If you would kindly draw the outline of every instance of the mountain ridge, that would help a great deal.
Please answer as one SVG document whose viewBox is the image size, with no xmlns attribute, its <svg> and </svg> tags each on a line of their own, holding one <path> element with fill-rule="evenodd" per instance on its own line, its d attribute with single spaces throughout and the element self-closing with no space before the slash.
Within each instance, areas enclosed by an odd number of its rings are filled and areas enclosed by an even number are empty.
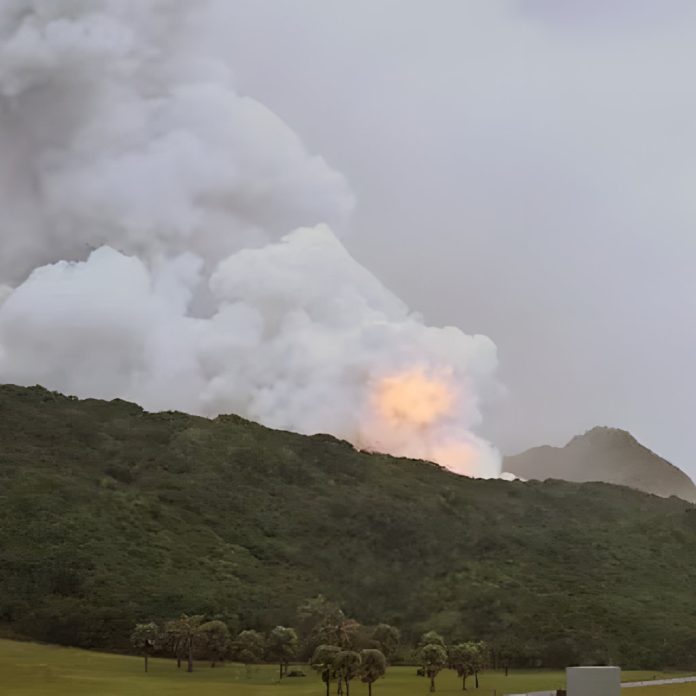
<svg viewBox="0 0 696 696">
<path fill-rule="evenodd" d="M 504 458 L 503 469 L 524 479 L 544 480 L 552 478 L 578 482 L 600 481 L 629 487 L 664 497 L 675 495 L 691 502 L 696 502 L 696 486 L 686 473 L 639 442 L 633 435 L 622 429 L 603 426 L 598 426 L 574 437 L 563 448 L 544 445 Z"/>
</svg>

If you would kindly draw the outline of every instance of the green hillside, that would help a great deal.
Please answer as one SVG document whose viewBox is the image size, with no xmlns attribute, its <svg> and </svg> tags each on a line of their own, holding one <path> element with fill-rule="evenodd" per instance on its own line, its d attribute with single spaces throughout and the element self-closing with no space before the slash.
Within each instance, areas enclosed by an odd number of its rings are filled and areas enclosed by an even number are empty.
<svg viewBox="0 0 696 696">
<path fill-rule="evenodd" d="M 366 623 L 385 621 L 399 626 L 408 642 L 424 629 L 436 628 L 450 638 L 479 638 L 514 648 L 517 661 L 547 665 L 608 659 L 630 667 L 693 667 L 696 663 L 696 507 L 676 498 L 663 499 L 618 486 L 553 481 L 524 483 L 465 479 L 426 463 L 356 452 L 350 445 L 328 436 L 307 437 L 267 429 L 232 415 L 211 420 L 175 413 L 147 414 L 131 403 L 72 399 L 42 389 L 0 386 L 0 617 L 5 633 L 85 647 L 123 648 L 135 620 L 163 619 L 185 611 L 221 617 L 235 627 L 267 628 L 278 623 L 293 624 L 297 603 L 320 592 L 341 604 L 347 613 Z"/>
</svg>

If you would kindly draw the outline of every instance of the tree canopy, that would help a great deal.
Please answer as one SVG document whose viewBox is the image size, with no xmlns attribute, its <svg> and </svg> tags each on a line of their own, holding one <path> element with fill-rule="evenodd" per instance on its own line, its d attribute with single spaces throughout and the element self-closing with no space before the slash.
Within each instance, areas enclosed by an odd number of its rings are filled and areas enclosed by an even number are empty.
<svg viewBox="0 0 696 696">
<path fill-rule="evenodd" d="M 297 634 L 293 628 L 281 626 L 276 626 L 270 633 L 267 640 L 267 654 L 269 658 L 279 664 L 279 669 L 280 679 L 284 678 L 283 677 L 289 661 L 296 657 L 299 645 Z"/>
<path fill-rule="evenodd" d="M 150 655 L 155 649 L 160 638 L 160 630 L 157 624 L 153 622 L 141 623 L 136 625 L 131 635 L 131 646 L 144 656 L 144 671 L 148 672 L 148 659 Z"/>
<path fill-rule="evenodd" d="M 447 651 L 444 646 L 436 642 L 430 642 L 422 645 L 418 652 L 419 661 L 425 674 L 430 679 L 430 692 L 436 691 L 435 680 L 440 671 L 447 665 L 448 659 Z"/>
<path fill-rule="evenodd" d="M 387 665 L 387 661 L 384 655 L 380 650 L 374 649 L 365 649 L 360 652 L 361 661 L 360 666 L 361 681 L 368 684 L 368 695 L 372 696 L 372 684 L 385 675 Z"/>
</svg>

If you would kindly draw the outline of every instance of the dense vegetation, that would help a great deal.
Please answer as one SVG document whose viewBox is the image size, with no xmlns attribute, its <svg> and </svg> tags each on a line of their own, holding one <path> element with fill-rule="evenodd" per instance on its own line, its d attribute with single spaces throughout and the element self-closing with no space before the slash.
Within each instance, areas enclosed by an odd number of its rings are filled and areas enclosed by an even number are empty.
<svg viewBox="0 0 696 696">
<path fill-rule="evenodd" d="M 415 646 L 421 633 L 433 629 L 443 634 L 450 644 L 481 639 L 517 664 L 548 665 L 610 660 L 628 667 L 693 667 L 696 660 L 696 507 L 677 498 L 663 499 L 612 485 L 471 480 L 448 473 L 431 464 L 362 453 L 329 436 L 306 437 L 270 430 L 232 415 L 209 420 L 176 413 L 148 414 L 128 402 L 78 401 L 42 389 L 0 386 L 0 618 L 7 633 L 78 646 L 127 649 L 134 623 L 164 620 L 185 612 L 224 622 L 235 635 L 241 628 L 267 631 L 277 624 L 294 625 L 299 603 L 322 592 L 363 624 L 388 623 L 400 627 L 404 644 Z"/>
</svg>

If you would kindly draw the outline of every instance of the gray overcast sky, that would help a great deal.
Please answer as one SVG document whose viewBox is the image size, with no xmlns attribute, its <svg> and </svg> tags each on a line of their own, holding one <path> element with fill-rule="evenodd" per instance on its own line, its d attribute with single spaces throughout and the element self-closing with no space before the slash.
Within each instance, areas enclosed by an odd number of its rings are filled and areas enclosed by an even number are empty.
<svg viewBox="0 0 696 696">
<path fill-rule="evenodd" d="M 498 344 L 506 397 L 487 409 L 486 433 L 507 453 L 542 443 L 558 444 L 598 423 L 626 428 L 648 446 L 696 476 L 696 434 L 691 422 L 696 410 L 696 272 L 696 3 L 677 0 L 522 0 L 517 2 L 444 0 L 237 0 L 223 3 L 219 39 L 233 59 L 240 89 L 266 103 L 300 134 L 307 145 L 348 176 L 359 202 L 345 239 L 351 252 L 431 323 L 452 323 L 471 333 L 486 333 Z"/>
</svg>

